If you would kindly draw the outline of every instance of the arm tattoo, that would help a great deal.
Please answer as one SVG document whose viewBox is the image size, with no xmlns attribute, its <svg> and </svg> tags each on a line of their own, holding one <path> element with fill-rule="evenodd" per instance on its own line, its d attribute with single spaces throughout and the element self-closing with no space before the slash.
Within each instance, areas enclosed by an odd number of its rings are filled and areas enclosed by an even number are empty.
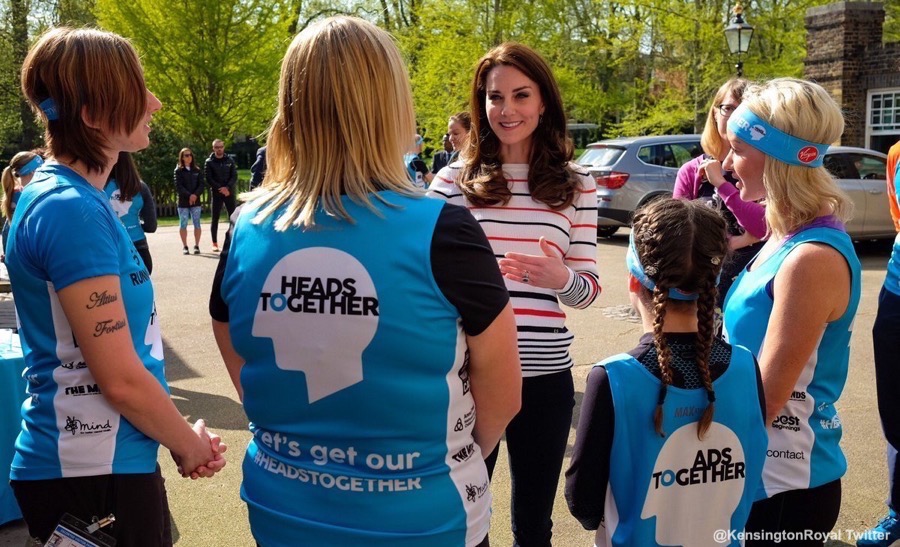
<svg viewBox="0 0 900 547">
<path fill-rule="evenodd" d="M 118 300 L 117 294 L 109 295 L 105 289 L 102 293 L 93 292 L 89 297 L 90 303 L 86 305 L 86 309 L 92 309 L 109 304 Z"/>
<path fill-rule="evenodd" d="M 126 327 L 126 320 L 111 320 L 100 321 L 96 323 L 93 334 L 93 337 L 99 337 L 107 334 L 111 334 L 121 329 Z"/>
</svg>

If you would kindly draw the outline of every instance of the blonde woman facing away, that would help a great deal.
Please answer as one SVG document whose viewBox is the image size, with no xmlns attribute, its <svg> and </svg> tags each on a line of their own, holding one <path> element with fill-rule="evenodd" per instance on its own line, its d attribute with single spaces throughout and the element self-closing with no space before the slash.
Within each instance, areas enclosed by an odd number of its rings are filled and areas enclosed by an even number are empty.
<svg viewBox="0 0 900 547">
<path fill-rule="evenodd" d="M 360 18 L 334 17 L 307 28 L 290 44 L 282 65 L 278 107 L 267 137 L 268 170 L 262 186 L 249 195 L 228 238 L 216 275 L 210 302 L 214 330 L 226 365 L 249 418 L 253 435 L 244 460 L 242 496 L 248 505 L 252 534 L 261 546 L 313 546 L 454 547 L 486 545 L 490 514 L 489 478 L 483 457 L 494 449 L 506 425 L 519 408 L 521 384 L 513 312 L 489 243 L 468 210 L 427 198 L 411 183 L 401 158 L 415 127 L 410 88 L 402 57 L 388 34 Z"/>
</svg>

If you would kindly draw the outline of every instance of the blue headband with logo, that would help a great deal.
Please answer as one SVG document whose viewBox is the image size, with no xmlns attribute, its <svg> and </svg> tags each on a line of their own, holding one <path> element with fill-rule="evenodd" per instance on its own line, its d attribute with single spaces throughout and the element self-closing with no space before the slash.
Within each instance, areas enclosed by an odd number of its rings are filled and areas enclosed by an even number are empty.
<svg viewBox="0 0 900 547">
<path fill-rule="evenodd" d="M 33 158 L 21 168 L 17 170 L 18 176 L 24 176 L 28 175 L 32 173 L 44 163 L 42 157 L 36 154 L 34 158 Z"/>
<path fill-rule="evenodd" d="M 55 101 L 51 98 L 47 98 L 38 105 L 45 115 L 48 120 L 49 121 L 59 120 L 59 113 Z"/>
<path fill-rule="evenodd" d="M 656 285 L 647 275 L 638 257 L 634 241 L 634 233 L 633 230 L 629 240 L 629 247 L 626 256 L 626 265 L 630 273 L 639 281 L 642 286 L 651 291 L 655 289 Z M 698 300 L 699 296 L 696 292 L 688 292 L 675 288 L 670 288 L 668 292 L 669 298 L 677 300 L 688 301 Z"/>
<path fill-rule="evenodd" d="M 821 167 L 829 145 L 811 142 L 788 134 L 774 127 L 751 111 L 746 104 L 742 104 L 731 114 L 727 125 L 728 129 L 747 144 L 768 155 L 791 165 L 810 167 Z"/>
</svg>

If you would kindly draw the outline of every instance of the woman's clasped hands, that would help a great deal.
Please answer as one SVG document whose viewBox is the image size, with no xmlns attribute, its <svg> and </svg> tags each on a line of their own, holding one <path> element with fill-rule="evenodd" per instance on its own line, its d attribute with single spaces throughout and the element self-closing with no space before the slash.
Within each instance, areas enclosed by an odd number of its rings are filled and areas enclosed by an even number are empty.
<svg viewBox="0 0 900 547">
<path fill-rule="evenodd" d="M 198 419 L 193 426 L 193 430 L 197 437 L 187 453 L 179 455 L 172 451 L 171 455 L 177 466 L 177 470 L 182 477 L 194 480 L 201 478 L 209 478 L 224 468 L 226 461 L 223 454 L 227 451 L 227 446 L 218 435 L 207 429 L 204 419 Z"/>
</svg>

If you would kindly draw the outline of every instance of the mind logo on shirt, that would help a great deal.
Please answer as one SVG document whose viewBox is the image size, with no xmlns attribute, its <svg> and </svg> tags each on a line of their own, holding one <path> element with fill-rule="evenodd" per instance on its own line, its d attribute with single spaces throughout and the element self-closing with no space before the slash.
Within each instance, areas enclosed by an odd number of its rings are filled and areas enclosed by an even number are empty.
<svg viewBox="0 0 900 547">
<path fill-rule="evenodd" d="M 73 416 L 67 416 L 66 419 L 65 431 L 70 432 L 73 436 L 77 434 L 81 435 L 111 432 L 112 428 L 109 419 L 105 423 L 83 422 L 78 418 Z"/>
<path fill-rule="evenodd" d="M 252 336 L 272 339 L 277 367 L 283 370 L 303 372 L 306 377 L 308 400 L 312 403 L 353 385 L 363 380 L 362 354 L 373 339 L 379 323 L 380 305 L 373 281 L 367 269 L 352 255 L 334 248 L 314 247 L 293 252 L 280 259 L 269 272 L 262 288 L 252 330 Z"/>
</svg>

